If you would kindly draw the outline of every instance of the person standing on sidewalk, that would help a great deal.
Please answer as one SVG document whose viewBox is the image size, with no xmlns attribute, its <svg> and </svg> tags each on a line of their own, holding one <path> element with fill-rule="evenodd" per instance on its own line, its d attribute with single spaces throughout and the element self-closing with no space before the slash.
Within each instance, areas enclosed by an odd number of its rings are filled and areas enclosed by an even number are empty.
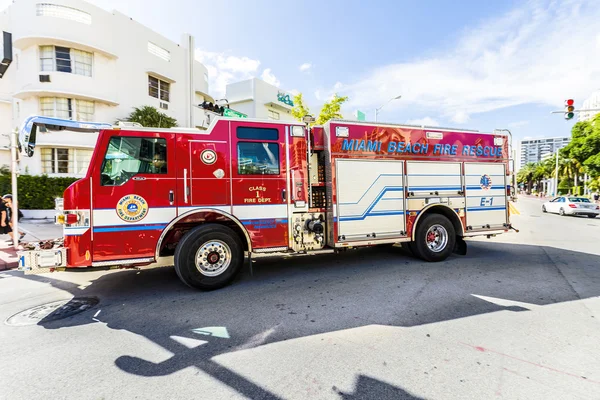
<svg viewBox="0 0 600 400">
<path fill-rule="evenodd" d="M 2 198 L 6 212 L 6 220 L 3 219 L 2 223 L 6 223 L 7 226 L 3 226 L 5 233 L 13 232 L 13 227 L 14 217 L 12 214 L 12 194 L 5 194 Z M 14 244 L 17 240 L 19 241 L 25 236 L 25 232 L 18 232 L 18 239 L 17 238 L 17 234 L 15 231 L 12 236 L 13 236 L 13 242 Z M 18 210 L 17 218 L 20 219 L 23 214 Z"/>
</svg>

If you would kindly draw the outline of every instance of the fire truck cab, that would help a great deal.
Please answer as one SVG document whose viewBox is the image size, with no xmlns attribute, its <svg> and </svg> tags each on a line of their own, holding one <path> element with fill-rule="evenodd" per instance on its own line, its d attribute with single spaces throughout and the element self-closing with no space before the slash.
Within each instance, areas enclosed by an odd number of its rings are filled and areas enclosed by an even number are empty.
<svg viewBox="0 0 600 400">
<path fill-rule="evenodd" d="M 114 126 L 68 122 L 42 117 L 31 117 L 22 127 L 19 143 L 22 154 L 33 155 L 37 129 L 100 130 L 87 174 L 65 190 L 56 221 L 64 225 L 64 248 L 20 252 L 20 269 L 31 272 L 70 268 L 140 266 L 162 264 L 174 265 L 179 277 L 189 286 L 205 290 L 219 288 L 231 282 L 252 253 L 302 253 L 331 249 L 335 250 L 383 244 L 406 243 L 415 255 L 427 261 L 443 261 L 454 251 L 465 252 L 464 238 L 480 235 L 492 236 L 511 230 L 508 208 L 508 142 L 506 136 L 459 130 L 333 120 L 321 127 L 309 128 L 301 123 L 218 117 L 206 131 L 182 128 L 164 129 Z"/>
</svg>

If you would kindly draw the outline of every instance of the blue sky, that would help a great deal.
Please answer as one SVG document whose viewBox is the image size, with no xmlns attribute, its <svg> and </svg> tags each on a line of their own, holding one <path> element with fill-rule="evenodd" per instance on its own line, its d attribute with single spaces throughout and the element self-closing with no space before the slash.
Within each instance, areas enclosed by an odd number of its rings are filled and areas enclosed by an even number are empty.
<svg viewBox="0 0 600 400">
<path fill-rule="evenodd" d="M 336 92 L 351 98 L 344 112 L 349 118 L 355 109 L 366 111 L 368 119 L 374 119 L 374 109 L 398 94 L 403 98 L 390 103 L 380 111 L 379 121 L 406 123 L 422 123 L 490 131 L 496 128 L 510 128 L 517 139 L 528 137 L 569 135 L 572 123 L 549 111 L 562 109 L 564 99 L 575 98 L 577 107 L 600 85 L 600 8 L 594 0 L 520 1 L 432 1 L 372 1 L 341 0 L 278 2 L 259 0 L 200 1 L 184 0 L 91 0 L 94 4 L 109 10 L 116 9 L 158 32 L 178 42 L 182 33 L 188 32 L 196 36 L 197 56 L 209 69 L 211 94 L 222 95 L 226 83 L 256 76 L 276 84 L 285 90 L 303 92 L 314 114 L 318 113 L 321 104 Z M 0 0 L 0 8 L 8 2 Z"/>
</svg>

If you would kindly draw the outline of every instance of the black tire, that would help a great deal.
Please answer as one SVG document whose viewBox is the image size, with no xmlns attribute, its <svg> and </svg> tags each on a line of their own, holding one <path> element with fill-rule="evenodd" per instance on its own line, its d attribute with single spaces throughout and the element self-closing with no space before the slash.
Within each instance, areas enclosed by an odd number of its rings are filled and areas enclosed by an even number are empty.
<svg viewBox="0 0 600 400">
<path fill-rule="evenodd" d="M 566 215 L 563 208 L 560 208 L 559 213 L 560 216 L 566 216 Z"/>
<path fill-rule="evenodd" d="M 542 206 L 542 211 L 543 213 L 547 213 L 546 207 L 544 206 Z"/>
<path fill-rule="evenodd" d="M 410 241 L 412 242 L 403 242 L 402 245 L 411 256 L 415 257 L 419 257 L 416 250 L 414 242 Z"/>
<path fill-rule="evenodd" d="M 445 216 L 438 214 L 427 214 L 419 223 L 416 229 L 415 237 L 415 241 L 411 244 L 414 254 L 424 260 L 430 262 L 438 262 L 447 259 L 453 252 L 456 242 L 456 232 L 451 222 Z M 427 243 L 427 234 L 430 228 L 434 227 L 436 225 L 441 226 L 447 235 L 445 245 L 440 249 L 435 251 L 430 248 Z"/>
<path fill-rule="evenodd" d="M 588 218 L 596 218 L 597 215 L 588 215 Z"/>
<path fill-rule="evenodd" d="M 244 260 L 244 253 L 241 241 L 234 231 L 225 226 L 216 224 L 205 224 L 197 227 L 187 232 L 177 245 L 174 257 L 175 270 L 182 282 L 191 287 L 203 290 L 214 290 L 228 285 L 235 277 L 242 267 Z M 196 255 L 204 245 L 208 255 L 203 261 L 209 267 L 205 268 L 196 265 Z M 216 261 L 211 262 L 212 258 Z"/>
</svg>

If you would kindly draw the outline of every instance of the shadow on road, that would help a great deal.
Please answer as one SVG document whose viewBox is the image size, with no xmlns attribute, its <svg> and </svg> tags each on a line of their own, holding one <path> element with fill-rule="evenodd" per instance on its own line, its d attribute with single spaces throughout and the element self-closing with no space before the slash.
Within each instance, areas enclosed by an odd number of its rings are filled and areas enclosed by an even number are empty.
<svg viewBox="0 0 600 400">
<path fill-rule="evenodd" d="M 396 247 L 362 249 L 338 255 L 303 256 L 286 259 L 265 258 L 255 261 L 253 277 L 245 271 L 233 285 L 214 292 L 197 292 L 181 284 L 171 268 L 116 272 L 104 275 L 85 288 L 44 276 L 28 276 L 24 278 L 46 281 L 77 296 L 96 297 L 101 301 L 94 309 L 70 318 L 42 324 L 47 329 L 60 329 L 92 323 L 92 314 L 110 328 L 125 330 L 143 336 L 175 354 L 165 362 L 154 363 L 128 354 L 115 359 L 115 364 L 123 371 L 140 376 L 163 376 L 194 366 L 249 398 L 258 399 L 279 399 L 277 395 L 213 361 L 215 356 L 270 343 L 374 324 L 407 327 L 500 311 L 528 312 L 527 306 L 501 306 L 474 296 L 478 295 L 540 305 L 544 305 L 600 295 L 600 256 L 545 247 L 512 244 L 471 242 L 467 257 L 454 257 L 442 263 L 424 263 L 409 257 Z M 375 398 L 417 398 L 400 389 L 364 376 L 358 380 L 355 393 L 338 393 L 341 399 Z M 204 345 L 192 348 L 174 340 L 172 336 L 207 341 Z M 580 277 L 584 282 L 572 281 L 566 275 Z M 582 290 L 576 291 L 573 284 L 584 285 Z"/>
</svg>

